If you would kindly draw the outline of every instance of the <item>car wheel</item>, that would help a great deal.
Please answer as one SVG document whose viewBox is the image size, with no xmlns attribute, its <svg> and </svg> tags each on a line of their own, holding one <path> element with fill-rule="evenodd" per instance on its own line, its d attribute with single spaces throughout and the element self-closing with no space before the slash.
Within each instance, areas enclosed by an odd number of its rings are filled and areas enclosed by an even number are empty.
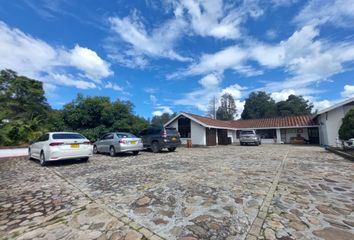
<svg viewBox="0 0 354 240">
<path fill-rule="evenodd" d="M 89 157 L 84 157 L 86 158 L 81 158 L 82 163 L 83 162 L 87 162 L 89 159 Z"/>
<path fill-rule="evenodd" d="M 139 151 L 133 151 L 133 155 L 138 155 L 139 153 Z"/>
<path fill-rule="evenodd" d="M 110 148 L 110 156 L 112 157 L 116 156 L 116 152 L 114 147 L 112 145 Z"/>
<path fill-rule="evenodd" d="M 156 141 L 154 141 L 151 146 L 152 151 L 155 153 L 156 153 L 160 152 L 161 148 L 160 150 L 160 144 Z"/>
<path fill-rule="evenodd" d="M 169 152 L 174 152 L 176 149 L 176 147 L 171 147 L 169 148 L 168 149 Z"/>
<path fill-rule="evenodd" d="M 98 154 L 99 153 L 96 145 L 94 145 L 93 148 L 93 152 L 94 154 Z"/>
<path fill-rule="evenodd" d="M 258 146 L 259 144 L 259 142 L 255 142 L 255 145 Z"/>
<path fill-rule="evenodd" d="M 259 145 L 261 145 L 261 141 L 259 141 Z"/>
<path fill-rule="evenodd" d="M 40 155 L 40 164 L 41 166 L 45 166 L 46 164 L 45 156 L 43 152 L 43 150 Z"/>
<path fill-rule="evenodd" d="M 243 146 L 245 144 L 242 142 L 240 142 L 240 145 Z"/>
</svg>

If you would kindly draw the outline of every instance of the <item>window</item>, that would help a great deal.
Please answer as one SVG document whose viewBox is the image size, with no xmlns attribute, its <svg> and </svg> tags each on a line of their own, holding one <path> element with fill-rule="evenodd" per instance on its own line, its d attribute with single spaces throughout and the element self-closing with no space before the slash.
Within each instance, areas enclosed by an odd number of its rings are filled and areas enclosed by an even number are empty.
<svg viewBox="0 0 354 240">
<path fill-rule="evenodd" d="M 263 139 L 272 139 L 276 138 L 276 130 L 274 129 L 262 129 L 260 130 L 256 130 L 256 133 Z"/>
<path fill-rule="evenodd" d="M 182 117 L 178 119 L 178 130 L 180 134 L 181 138 L 190 138 L 191 136 L 191 122 L 189 118 L 186 118 Z"/>
<path fill-rule="evenodd" d="M 130 133 L 116 133 L 117 137 L 120 138 L 138 138 L 136 136 Z"/>
<path fill-rule="evenodd" d="M 49 140 L 49 134 L 44 134 L 46 135 L 42 135 L 37 141 L 38 142 L 40 142 Z"/>
<path fill-rule="evenodd" d="M 55 139 L 83 139 L 85 138 L 81 135 L 76 133 L 60 133 L 56 134 L 53 134 L 52 138 Z"/>
<path fill-rule="evenodd" d="M 113 134 L 108 134 L 104 136 L 103 139 L 106 140 L 113 139 Z"/>
</svg>

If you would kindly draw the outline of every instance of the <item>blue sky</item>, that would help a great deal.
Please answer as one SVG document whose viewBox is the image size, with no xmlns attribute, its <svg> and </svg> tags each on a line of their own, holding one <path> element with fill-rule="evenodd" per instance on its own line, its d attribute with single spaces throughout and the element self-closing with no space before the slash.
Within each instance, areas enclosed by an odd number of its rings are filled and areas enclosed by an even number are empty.
<svg viewBox="0 0 354 240">
<path fill-rule="evenodd" d="M 126 0 L 84 1 L 62 0 L 20 0 L 14 1 L 0 0 L 0 69 L 8 68 L 43 82 L 49 103 L 58 109 L 75 98 L 77 94 L 108 96 L 112 99 L 130 100 L 135 104 L 135 113 L 146 118 L 166 112 L 187 111 L 205 115 L 210 99 L 227 92 L 234 96 L 240 115 L 243 108 L 244 100 L 250 92 L 260 90 L 268 92 L 277 101 L 286 99 L 289 94 L 301 95 L 313 102 L 316 108 L 321 109 L 346 98 L 354 96 L 354 0 L 319 1 L 287 0 L 242 0 L 236 1 L 208 0 L 204 1 L 190 0 Z"/>
</svg>

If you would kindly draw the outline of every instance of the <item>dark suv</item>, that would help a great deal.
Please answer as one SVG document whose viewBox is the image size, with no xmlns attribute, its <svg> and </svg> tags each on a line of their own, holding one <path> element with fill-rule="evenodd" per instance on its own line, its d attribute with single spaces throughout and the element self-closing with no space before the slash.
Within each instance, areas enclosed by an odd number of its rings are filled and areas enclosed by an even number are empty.
<svg viewBox="0 0 354 240">
<path fill-rule="evenodd" d="M 175 151 L 176 148 L 181 144 L 180 137 L 180 136 L 176 128 L 165 127 L 150 127 L 140 132 L 139 136 L 140 136 L 143 142 L 144 147 L 151 149 L 154 153 L 160 152 L 161 149 L 166 148 L 171 152 Z"/>
</svg>

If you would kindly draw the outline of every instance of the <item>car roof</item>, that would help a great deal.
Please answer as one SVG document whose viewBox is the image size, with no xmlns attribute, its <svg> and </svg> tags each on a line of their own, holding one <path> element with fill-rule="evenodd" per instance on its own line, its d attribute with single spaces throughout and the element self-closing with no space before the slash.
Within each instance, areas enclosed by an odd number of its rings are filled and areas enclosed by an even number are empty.
<svg viewBox="0 0 354 240">
<path fill-rule="evenodd" d="M 80 133 L 74 132 L 48 132 L 48 134 L 78 134 Z"/>
</svg>

